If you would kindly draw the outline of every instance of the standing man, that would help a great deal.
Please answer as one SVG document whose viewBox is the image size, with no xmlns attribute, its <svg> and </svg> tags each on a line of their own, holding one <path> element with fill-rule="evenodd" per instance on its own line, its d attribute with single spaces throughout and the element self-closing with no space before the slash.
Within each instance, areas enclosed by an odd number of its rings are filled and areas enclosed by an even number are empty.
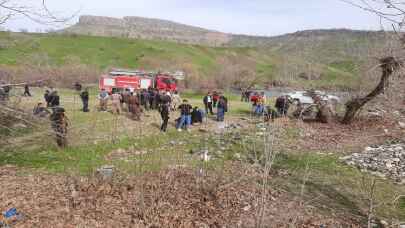
<svg viewBox="0 0 405 228">
<path fill-rule="evenodd" d="M 126 110 L 124 111 L 129 112 L 129 98 L 131 94 L 129 90 L 130 89 L 125 89 L 122 94 L 121 97 L 122 95 L 122 102 L 123 110 Z"/>
<path fill-rule="evenodd" d="M 109 96 L 108 92 L 103 88 L 100 93 L 98 98 L 100 102 L 100 110 L 103 111 L 107 111 L 108 100 Z"/>
<path fill-rule="evenodd" d="M 219 94 L 215 91 L 214 91 L 212 96 L 213 100 L 213 106 L 214 108 L 217 107 L 217 104 L 219 100 Z"/>
<path fill-rule="evenodd" d="M 147 90 L 145 89 L 144 88 L 141 92 L 141 105 L 145 107 L 144 108 L 145 110 L 149 110 L 149 94 Z"/>
<path fill-rule="evenodd" d="M 212 115 L 214 114 L 212 109 L 213 107 L 213 98 L 210 92 L 203 98 L 203 104 L 204 102 L 206 114 L 210 113 Z"/>
<path fill-rule="evenodd" d="M 131 118 L 135 120 L 140 121 L 140 112 L 141 112 L 139 99 L 138 98 L 136 94 L 131 93 L 128 99 L 128 103 L 129 111 L 131 114 Z"/>
<path fill-rule="evenodd" d="M 112 104 L 112 106 L 113 109 L 112 110 L 114 114 L 120 114 L 121 112 L 121 102 L 122 98 L 121 93 L 120 95 L 118 91 L 114 92 L 111 96 Z"/>
<path fill-rule="evenodd" d="M 290 103 L 288 97 L 286 96 L 281 96 L 276 99 L 276 103 L 275 106 L 279 115 L 281 116 L 285 116 L 287 115 Z"/>
<path fill-rule="evenodd" d="M 257 99 L 256 109 L 255 110 L 255 114 L 258 116 L 262 115 L 264 110 L 264 99 L 260 94 Z"/>
<path fill-rule="evenodd" d="M 160 95 L 162 94 L 160 94 L 158 89 L 154 89 L 154 96 L 153 105 L 153 109 L 157 109 L 160 102 Z"/>
<path fill-rule="evenodd" d="M 159 105 L 168 104 L 169 110 L 170 108 L 170 106 L 172 102 L 172 98 L 170 92 L 165 92 L 167 93 L 162 92 L 162 94 L 160 96 L 159 101 Z"/>
<path fill-rule="evenodd" d="M 63 108 L 58 107 L 53 109 L 53 112 L 50 117 L 51 123 L 51 125 L 56 135 L 56 141 L 59 147 L 63 147 L 62 148 L 67 146 L 67 136 L 68 118 L 66 117 L 64 108 Z"/>
<path fill-rule="evenodd" d="M 178 95 L 178 91 L 175 91 L 173 95 L 172 96 L 172 108 L 171 106 L 172 111 L 175 111 L 177 108 L 181 103 L 181 98 L 179 94 Z"/>
<path fill-rule="evenodd" d="M 217 107 L 217 121 L 219 122 L 223 122 L 224 120 L 225 114 L 228 110 L 228 101 L 226 97 L 221 94 L 219 97 Z"/>
<path fill-rule="evenodd" d="M 153 110 L 154 108 L 153 104 L 155 99 L 155 93 L 153 88 L 151 87 L 148 88 L 149 97 L 148 95 L 149 101 L 149 108 Z"/>
<path fill-rule="evenodd" d="M 162 124 L 160 129 L 162 132 L 166 132 L 169 118 L 170 118 L 169 115 L 170 103 L 166 102 L 165 102 L 160 105 L 159 109 L 161 116 L 162 120 Z"/>
<path fill-rule="evenodd" d="M 89 100 L 89 95 L 88 88 L 86 88 L 80 93 L 80 97 L 82 101 L 83 105 L 83 107 L 82 111 L 85 112 L 89 112 L 88 106 Z"/>
<path fill-rule="evenodd" d="M 30 90 L 28 84 L 25 84 L 24 88 L 24 92 L 23 96 L 27 96 L 31 97 Z"/>
<path fill-rule="evenodd" d="M 182 104 L 178 107 L 180 110 L 181 115 L 180 120 L 177 125 L 176 127 L 179 132 L 181 132 L 183 127 L 187 131 L 190 129 L 188 128 L 191 124 L 191 114 L 192 106 L 187 102 L 189 101 L 185 99 Z"/>
</svg>

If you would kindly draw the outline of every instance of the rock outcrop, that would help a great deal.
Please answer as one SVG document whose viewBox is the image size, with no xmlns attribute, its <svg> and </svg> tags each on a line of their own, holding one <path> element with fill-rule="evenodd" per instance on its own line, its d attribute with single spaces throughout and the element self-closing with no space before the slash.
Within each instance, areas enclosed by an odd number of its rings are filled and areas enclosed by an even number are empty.
<svg viewBox="0 0 405 228">
<path fill-rule="evenodd" d="M 121 19 L 108 17 L 88 16 L 81 16 L 77 24 L 64 30 L 64 32 L 78 34 L 101 36 L 108 36 L 145 39 L 164 40 L 173 41 L 181 43 L 195 44 L 199 44 L 211 46 L 223 46 L 231 40 L 231 35 L 215 31 L 173 22 L 165 20 L 137 17 L 125 17 Z"/>
</svg>

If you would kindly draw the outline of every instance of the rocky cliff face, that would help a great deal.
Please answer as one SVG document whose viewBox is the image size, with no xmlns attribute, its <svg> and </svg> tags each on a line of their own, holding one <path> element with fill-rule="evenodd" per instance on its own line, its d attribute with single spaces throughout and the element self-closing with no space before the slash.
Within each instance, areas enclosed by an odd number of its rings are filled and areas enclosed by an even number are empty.
<svg viewBox="0 0 405 228">
<path fill-rule="evenodd" d="M 227 43 L 231 40 L 231 35 L 219 32 L 173 22 L 165 20 L 136 17 L 125 17 L 122 19 L 108 17 L 88 16 L 81 16 L 78 23 L 75 25 L 66 29 L 65 32 L 79 34 L 102 36 L 110 36 L 147 39 L 168 40 L 183 43 L 208 45 L 211 46 L 221 46 Z"/>
<path fill-rule="evenodd" d="M 235 47 L 258 46 L 265 46 L 279 50 L 284 53 L 289 53 L 304 49 L 311 49 L 310 52 L 314 49 L 322 51 L 334 47 L 354 49 L 355 53 L 357 49 L 366 50 L 365 48 L 359 48 L 353 45 L 354 43 L 365 44 L 368 42 L 375 43 L 380 43 L 385 40 L 384 33 L 373 31 L 356 31 L 345 29 L 313 30 L 302 31 L 273 37 L 259 36 L 239 35 L 229 34 L 165 20 L 139 17 L 125 17 L 121 19 L 117 18 L 94 16 L 81 16 L 77 24 L 64 30 L 64 32 L 76 34 L 100 36 L 117 37 L 172 41 L 180 43 L 204 45 L 209 46 L 230 46 Z"/>
</svg>

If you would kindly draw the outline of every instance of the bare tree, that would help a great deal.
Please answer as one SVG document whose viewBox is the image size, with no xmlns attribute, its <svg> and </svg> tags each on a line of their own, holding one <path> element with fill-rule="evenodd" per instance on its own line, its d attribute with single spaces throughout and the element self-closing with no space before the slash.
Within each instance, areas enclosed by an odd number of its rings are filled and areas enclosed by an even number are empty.
<svg viewBox="0 0 405 228">
<path fill-rule="evenodd" d="M 405 44 L 405 35 L 402 34 L 403 27 L 405 22 L 405 1 L 400 1 L 384 0 L 380 1 L 374 0 L 340 0 L 342 1 L 366 11 L 376 14 L 380 19 L 382 29 L 387 23 L 391 25 L 395 35 L 392 39 L 398 39 L 403 47 Z M 373 91 L 364 97 L 358 97 L 353 99 L 346 103 L 346 112 L 342 122 L 349 125 L 354 119 L 356 115 L 365 104 L 384 92 L 386 88 L 388 88 L 391 76 L 401 68 L 402 64 L 402 59 L 395 54 L 395 50 L 391 51 L 384 57 L 379 60 L 382 73 L 380 81 Z"/>
<path fill-rule="evenodd" d="M 37 0 L 30 3 L 19 0 L 0 0 L 0 24 L 4 24 L 10 19 L 14 17 L 21 16 L 28 18 L 33 21 L 40 24 L 51 25 L 62 23 L 65 23 L 77 15 L 77 13 L 67 16 L 55 15 L 52 11 L 48 9 L 47 5 L 46 0 Z"/>
</svg>

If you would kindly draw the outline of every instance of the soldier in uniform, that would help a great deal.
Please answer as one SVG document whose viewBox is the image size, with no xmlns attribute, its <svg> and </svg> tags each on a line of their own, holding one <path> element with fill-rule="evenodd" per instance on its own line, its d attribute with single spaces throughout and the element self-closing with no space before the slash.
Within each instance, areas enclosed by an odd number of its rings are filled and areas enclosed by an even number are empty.
<svg viewBox="0 0 405 228">
<path fill-rule="evenodd" d="M 67 146 L 67 135 L 68 119 L 66 115 L 65 116 L 65 112 L 64 108 L 58 107 L 53 109 L 53 112 L 50 117 L 52 129 L 53 129 L 56 135 L 56 141 L 59 147 L 63 147 L 62 148 Z"/>
<path fill-rule="evenodd" d="M 140 119 L 140 115 L 141 111 L 140 104 L 138 97 L 134 94 L 132 92 L 128 99 L 129 112 L 131 113 L 131 118 L 139 121 Z"/>
<path fill-rule="evenodd" d="M 159 110 L 161 115 L 162 120 L 162 124 L 160 129 L 162 132 L 166 132 L 169 118 L 170 118 L 169 115 L 170 103 L 166 102 L 164 102 L 159 106 Z"/>
</svg>

